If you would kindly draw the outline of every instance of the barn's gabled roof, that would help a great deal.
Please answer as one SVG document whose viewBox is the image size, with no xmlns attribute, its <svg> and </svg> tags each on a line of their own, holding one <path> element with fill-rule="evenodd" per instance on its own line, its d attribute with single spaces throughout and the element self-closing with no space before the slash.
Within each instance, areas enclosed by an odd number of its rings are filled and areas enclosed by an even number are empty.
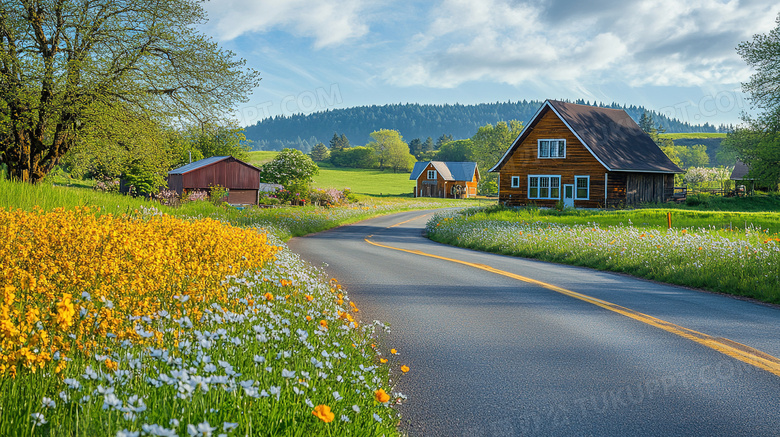
<svg viewBox="0 0 780 437">
<path fill-rule="evenodd" d="M 230 156 L 215 156 L 213 157 L 205 158 L 188 164 L 178 168 L 169 171 L 168 174 L 184 174 L 197 169 L 208 166 L 213 164 L 224 160 L 230 158 Z"/>
<path fill-rule="evenodd" d="M 222 161 L 229 160 L 232 162 L 236 162 L 259 172 L 260 169 L 252 165 L 231 156 L 215 156 L 213 157 L 205 158 L 169 171 L 167 175 L 179 175 L 188 173 L 192 171 L 206 167 Z"/>
<path fill-rule="evenodd" d="M 730 177 L 731 180 L 752 180 L 752 178 L 748 178 L 746 177 L 750 171 L 750 167 L 744 163 L 739 160 L 737 160 L 734 168 Z"/>
<path fill-rule="evenodd" d="M 609 171 L 668 173 L 682 173 L 683 171 L 669 159 L 653 141 L 626 112 L 622 110 L 575 104 L 547 99 L 502 158 L 490 171 L 499 171 L 510 156 L 529 134 L 542 116 L 548 111 L 554 112 L 592 155 Z"/>
<path fill-rule="evenodd" d="M 409 180 L 416 180 L 431 163 L 445 181 L 472 181 L 476 173 L 478 175 L 477 162 L 454 162 L 432 161 L 426 162 L 416 162 L 413 168 Z"/>
</svg>

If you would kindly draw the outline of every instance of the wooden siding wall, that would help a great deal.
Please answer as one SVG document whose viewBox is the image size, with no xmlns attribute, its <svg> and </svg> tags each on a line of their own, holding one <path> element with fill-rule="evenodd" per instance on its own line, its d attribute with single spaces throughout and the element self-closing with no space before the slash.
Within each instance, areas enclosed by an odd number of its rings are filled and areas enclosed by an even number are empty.
<svg viewBox="0 0 780 437">
<path fill-rule="evenodd" d="M 630 173 L 627 175 L 626 192 L 626 204 L 633 204 L 649 202 L 665 202 L 671 200 L 674 190 L 674 175 L 670 174 Z"/>
<path fill-rule="evenodd" d="M 183 186 L 182 175 L 178 174 L 168 175 L 168 189 L 175 190 L 178 195 L 181 195 L 183 191 Z"/>
<path fill-rule="evenodd" d="M 260 182 L 259 177 L 260 172 L 259 169 L 246 165 L 231 159 L 227 159 L 208 166 L 197 169 L 182 175 L 182 185 L 183 189 L 208 189 L 210 185 L 218 184 L 229 189 L 252 189 L 257 190 Z"/>
<path fill-rule="evenodd" d="M 420 197 L 444 197 L 444 180 L 441 175 L 431 163 L 429 163 L 417 179 L 416 190 L 415 196 Z M 431 185 L 432 180 L 427 180 L 427 172 L 430 170 L 435 170 L 437 176 L 435 185 L 430 188 L 432 190 L 429 196 L 427 195 L 425 185 Z"/>
<path fill-rule="evenodd" d="M 590 176 L 590 187 L 589 200 L 574 200 L 575 207 L 586 207 L 595 208 L 604 206 L 604 177 L 606 170 L 579 141 L 560 119 L 550 109 L 545 109 L 538 122 L 524 139 L 507 161 L 500 171 L 499 190 L 499 202 L 509 205 L 520 206 L 533 203 L 539 206 L 553 207 L 558 200 L 528 199 L 527 187 L 529 174 L 540 175 L 561 175 L 561 192 L 564 184 L 574 184 L 574 176 Z M 566 158 L 538 159 L 537 154 L 538 139 L 566 139 Z M 520 188 L 511 188 L 511 176 L 520 176 Z M 609 181 L 609 190 L 618 188 Z"/>
<path fill-rule="evenodd" d="M 610 172 L 608 176 L 607 200 L 606 207 L 612 207 L 625 204 L 627 189 L 627 181 L 628 173 L 620 173 Z"/>
<path fill-rule="evenodd" d="M 627 175 L 626 194 L 626 204 L 636 204 L 646 202 L 661 201 L 663 197 L 664 185 L 664 180 L 663 175 L 635 173 L 631 173 Z"/>
<path fill-rule="evenodd" d="M 257 204 L 258 194 L 258 190 L 229 190 L 227 202 L 231 204 L 240 204 L 242 205 Z"/>
</svg>

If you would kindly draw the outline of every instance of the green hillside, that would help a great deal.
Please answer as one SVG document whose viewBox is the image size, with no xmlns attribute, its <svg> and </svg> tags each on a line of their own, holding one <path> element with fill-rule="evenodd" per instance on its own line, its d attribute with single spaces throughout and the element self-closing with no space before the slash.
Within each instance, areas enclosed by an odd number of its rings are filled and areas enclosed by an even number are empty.
<svg viewBox="0 0 780 437">
<path fill-rule="evenodd" d="M 727 166 L 732 166 L 735 164 L 734 159 L 724 156 L 718 156 L 722 142 L 726 137 L 727 133 L 665 133 L 660 135 L 663 138 L 668 138 L 673 140 L 676 146 L 680 146 L 691 147 L 695 145 L 703 145 L 707 147 L 707 154 L 710 159 L 710 167 Z"/>
<path fill-rule="evenodd" d="M 525 123 L 535 114 L 544 101 L 524 100 L 467 105 L 459 104 L 420 104 L 414 103 L 362 106 L 303 114 L 267 118 L 245 128 L 244 132 L 251 147 L 256 150 L 280 150 L 286 147 L 299 149 L 307 154 L 318 141 L 327 144 L 335 133 L 344 134 L 353 145 L 362 145 L 369 141 L 371 132 L 382 129 L 397 129 L 407 141 L 418 138 L 424 141 L 428 136 L 435 140 L 443 134 L 451 135 L 455 139 L 469 138 L 474 135 L 479 127 L 501 121 L 519 120 Z M 577 100 L 573 103 L 594 105 L 625 110 L 636 122 L 646 111 L 650 114 L 657 125 L 662 125 L 668 132 L 713 132 L 724 131 L 725 126 L 701 125 L 692 125 L 640 106 L 614 103 L 609 104 Z"/>
<path fill-rule="evenodd" d="M 258 167 L 262 166 L 263 163 L 270 162 L 279 153 L 275 151 L 252 151 L 248 153 L 248 157 L 246 161 L 248 163 Z"/>
</svg>

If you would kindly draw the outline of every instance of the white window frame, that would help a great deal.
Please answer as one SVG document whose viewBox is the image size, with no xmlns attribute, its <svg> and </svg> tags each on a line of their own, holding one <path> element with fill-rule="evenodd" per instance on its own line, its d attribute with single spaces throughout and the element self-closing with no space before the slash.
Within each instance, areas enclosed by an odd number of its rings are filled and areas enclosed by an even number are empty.
<svg viewBox="0 0 780 437">
<path fill-rule="evenodd" d="M 561 175 L 528 175 L 528 188 L 527 193 L 528 199 L 549 200 L 560 200 L 562 191 L 561 188 Z M 535 180 L 536 184 L 537 194 L 536 196 L 531 196 L 532 180 Z M 542 190 L 546 190 L 547 194 L 545 197 L 542 197 Z M 552 196 L 553 190 L 557 190 L 557 196 Z M 554 180 L 557 184 L 552 184 Z"/>
<path fill-rule="evenodd" d="M 537 139 L 537 157 L 540 159 L 561 159 L 566 158 L 566 139 Z M 552 157 L 550 145 L 556 144 L 555 151 L 555 155 Z M 546 145 L 546 153 L 543 153 L 543 146 L 542 148 L 543 141 Z M 561 143 L 562 145 L 562 156 L 560 153 Z"/>
<path fill-rule="evenodd" d="M 520 176 L 512 176 L 511 179 L 511 188 L 519 188 L 520 186 Z"/>
<path fill-rule="evenodd" d="M 574 184 L 574 199 L 577 200 L 589 200 L 590 192 L 590 176 L 575 176 L 574 179 L 575 183 Z M 586 187 L 587 193 L 586 197 L 578 197 L 578 182 L 581 178 L 586 180 Z"/>
<path fill-rule="evenodd" d="M 432 180 L 437 179 L 437 177 L 436 170 L 427 170 L 427 178 L 428 180 Z"/>
</svg>

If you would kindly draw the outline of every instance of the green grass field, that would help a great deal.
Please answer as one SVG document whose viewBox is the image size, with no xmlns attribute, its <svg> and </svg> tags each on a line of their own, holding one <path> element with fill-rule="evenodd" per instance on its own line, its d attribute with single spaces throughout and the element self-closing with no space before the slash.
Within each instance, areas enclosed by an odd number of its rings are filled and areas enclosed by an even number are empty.
<svg viewBox="0 0 780 437">
<path fill-rule="evenodd" d="M 334 188 L 339 189 L 350 188 L 353 193 L 377 196 L 411 196 L 414 186 L 414 181 L 409 180 L 409 173 L 393 173 L 389 171 L 384 171 L 364 169 L 340 168 L 327 167 L 321 166 L 319 174 L 314 177 L 313 186 L 319 188 Z"/>
<path fill-rule="evenodd" d="M 687 139 L 695 139 L 718 138 L 725 138 L 727 134 L 725 133 L 664 133 L 659 136 L 663 138 L 668 138 L 673 140 L 686 138 Z"/>
<path fill-rule="evenodd" d="M 334 188 L 339 189 L 350 188 L 353 193 L 374 196 L 411 196 L 414 186 L 414 182 L 409 180 L 409 173 L 395 173 L 371 169 L 338 168 L 326 163 L 317 163 L 320 168 L 319 174 L 313 179 L 313 187 L 318 188 Z M 259 166 L 274 159 L 278 152 L 274 151 L 251 151 L 249 155 L 247 162 L 255 166 Z"/>
</svg>

